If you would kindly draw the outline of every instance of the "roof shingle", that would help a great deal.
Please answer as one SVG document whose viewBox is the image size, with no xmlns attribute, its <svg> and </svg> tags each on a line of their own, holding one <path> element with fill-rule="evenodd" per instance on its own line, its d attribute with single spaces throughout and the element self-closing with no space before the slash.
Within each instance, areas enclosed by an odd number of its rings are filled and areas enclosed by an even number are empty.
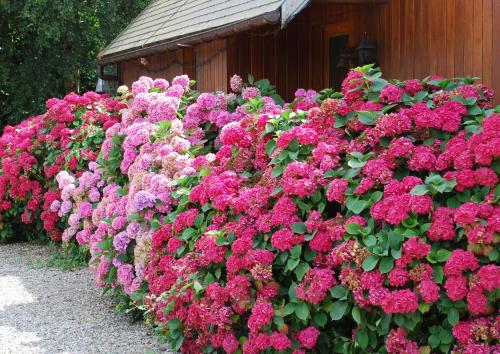
<svg viewBox="0 0 500 354">
<path fill-rule="evenodd" d="M 200 34 L 245 21 L 267 14 L 279 11 L 285 0 L 155 0 L 124 30 L 100 53 L 100 59 L 110 58 L 124 53 L 151 47 L 160 43 L 166 43 L 178 40 L 191 35 Z"/>
</svg>

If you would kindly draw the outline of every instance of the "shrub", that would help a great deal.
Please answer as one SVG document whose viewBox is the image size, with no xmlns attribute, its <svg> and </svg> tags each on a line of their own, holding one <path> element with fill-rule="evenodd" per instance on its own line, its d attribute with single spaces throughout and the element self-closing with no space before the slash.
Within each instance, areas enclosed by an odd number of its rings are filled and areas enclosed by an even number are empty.
<svg viewBox="0 0 500 354">
<path fill-rule="evenodd" d="M 383 80 L 379 71 L 368 66 L 351 71 L 338 92 L 327 89 L 318 93 L 299 89 L 293 102 L 283 105 L 267 79 L 246 85 L 237 75 L 231 79 L 232 95 L 193 92 L 186 76 L 175 77 L 171 84 L 161 79 L 141 78 L 117 100 L 105 100 L 106 112 L 121 113 L 99 129 L 102 145 L 77 124 L 85 139 L 68 133 L 37 155 L 26 164 L 23 151 L 36 151 L 41 141 L 34 137 L 41 127 L 26 123 L 2 138 L 3 146 L 16 135 L 22 137 L 15 153 L 10 147 L 2 149 L 2 175 L 32 180 L 48 191 L 44 205 L 66 227 L 61 236 L 63 243 L 89 247 L 97 284 L 116 296 L 117 306 L 155 323 L 160 337 L 185 353 L 249 353 L 270 352 L 367 353 L 494 352 L 499 350 L 497 302 L 500 294 L 499 239 L 500 228 L 499 185 L 500 108 L 491 108 L 492 90 L 469 79 Z M 13 200 L 16 206 L 3 222 L 11 226 L 22 212 L 30 194 Z M 91 143 L 93 156 L 71 170 L 71 156 Z M 77 117 L 78 109 L 102 112 L 101 104 L 67 107 L 65 117 Z M 51 167 L 55 161 L 54 173 L 38 176 L 41 166 Z M 11 197 L 13 188 L 4 188 L 3 196 Z M 12 165 L 23 167 L 22 173 L 13 173 Z"/>
<path fill-rule="evenodd" d="M 152 233 L 166 223 L 168 213 L 175 208 L 187 191 L 178 188 L 177 179 L 195 173 L 196 156 L 204 155 L 213 149 L 219 129 L 226 124 L 240 120 L 245 113 L 238 108 L 239 102 L 246 102 L 241 96 L 205 93 L 200 94 L 189 89 L 190 81 L 185 75 L 173 79 L 171 86 L 166 80 L 143 77 L 133 84 L 130 92 L 122 92 L 127 108 L 122 111 L 122 120 L 108 129 L 97 162 L 90 163 L 89 168 L 78 179 L 63 171 L 58 174 L 59 187 L 62 191 L 60 200 L 55 201 L 56 207 L 60 206 L 59 214 L 68 216 L 69 225 L 63 233 L 62 240 L 66 243 L 76 239 L 79 245 L 89 246 L 91 255 L 91 265 L 94 270 L 97 284 L 107 291 L 112 290 L 122 307 L 135 310 L 142 305 L 142 298 L 148 293 L 143 273 L 149 261 Z M 273 99 L 266 98 L 262 109 L 272 110 L 274 106 Z M 264 81 L 266 92 L 273 93 L 273 88 Z M 254 88 L 254 95 L 260 96 L 260 91 Z"/>
<path fill-rule="evenodd" d="M 490 353 L 499 337 L 495 306 L 499 293 L 498 240 L 499 197 L 498 170 L 500 116 L 490 107 L 491 90 L 462 79 L 450 80 L 434 77 L 422 81 L 388 82 L 380 78 L 380 72 L 368 66 L 348 73 L 340 94 L 325 91 L 316 96 L 301 90 L 292 105 L 272 114 L 247 114 L 238 122 L 227 124 L 218 136 L 222 144 L 214 159 L 198 158 L 197 173 L 178 180 L 180 189 L 188 191 L 165 225 L 153 235 L 151 259 L 145 271 L 150 293 L 146 301 L 163 335 L 185 353 L 224 351 L 228 353 L 288 352 L 303 353 L 308 350 L 327 353 L 384 352 L 394 353 L 445 352 L 465 353 L 475 349 Z"/>
<path fill-rule="evenodd" d="M 0 156 L 1 160 L 0 173 L 0 240 L 8 239 L 19 233 L 27 233 L 29 238 L 34 239 L 44 238 L 46 234 L 53 240 L 60 240 L 62 226 L 57 213 L 50 210 L 51 203 L 59 197 L 55 175 L 63 169 L 79 175 L 86 169 L 89 162 L 95 160 L 104 135 L 104 131 L 118 119 L 118 112 L 121 108 L 121 103 L 106 96 L 90 92 L 81 96 L 71 93 L 63 99 L 51 99 L 47 101 L 47 112 L 42 115 L 29 118 L 16 126 L 6 126 L 0 140 Z M 34 225 L 30 228 L 19 227 L 21 223 Z"/>
</svg>

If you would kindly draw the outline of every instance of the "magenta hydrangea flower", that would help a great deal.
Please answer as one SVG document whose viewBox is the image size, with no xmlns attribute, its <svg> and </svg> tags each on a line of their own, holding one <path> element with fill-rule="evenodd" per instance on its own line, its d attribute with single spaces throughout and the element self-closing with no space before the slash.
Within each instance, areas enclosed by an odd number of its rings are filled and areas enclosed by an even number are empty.
<svg viewBox="0 0 500 354">
<path fill-rule="evenodd" d="M 243 90 L 242 97 L 245 100 L 249 100 L 258 96 L 259 94 L 260 96 L 260 91 L 258 88 L 254 87 L 248 87 Z"/>
<path fill-rule="evenodd" d="M 181 86 L 186 92 L 189 88 L 189 83 L 190 81 L 188 76 L 186 75 L 179 75 L 181 76 L 177 76 L 172 80 L 172 84 L 174 85 L 178 85 Z"/>
<path fill-rule="evenodd" d="M 320 331 L 316 328 L 312 326 L 310 326 L 302 330 L 297 334 L 297 338 L 299 342 L 304 348 L 309 349 L 313 349 L 316 344 L 318 338 L 320 334 Z"/>
</svg>

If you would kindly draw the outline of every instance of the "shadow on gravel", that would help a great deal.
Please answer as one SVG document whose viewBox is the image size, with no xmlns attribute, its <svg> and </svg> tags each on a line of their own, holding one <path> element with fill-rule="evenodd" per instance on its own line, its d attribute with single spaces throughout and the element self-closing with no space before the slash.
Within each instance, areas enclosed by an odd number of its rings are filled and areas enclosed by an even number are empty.
<svg viewBox="0 0 500 354">
<path fill-rule="evenodd" d="M 46 246 L 27 243 L 20 244 L 0 244 L 0 354 L 91 354 L 95 353 L 116 354 L 142 354 L 165 353 L 146 327 L 142 323 L 131 324 L 121 315 L 116 312 L 109 297 L 102 296 L 101 291 L 93 285 L 92 275 L 86 268 L 66 272 L 56 269 L 31 267 L 27 264 L 38 257 L 44 257 Z"/>
</svg>

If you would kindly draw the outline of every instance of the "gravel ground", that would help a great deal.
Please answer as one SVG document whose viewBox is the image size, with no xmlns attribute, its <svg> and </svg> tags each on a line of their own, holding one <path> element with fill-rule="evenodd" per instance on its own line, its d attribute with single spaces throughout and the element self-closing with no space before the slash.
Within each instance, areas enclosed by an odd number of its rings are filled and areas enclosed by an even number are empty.
<svg viewBox="0 0 500 354">
<path fill-rule="evenodd" d="M 102 295 L 101 290 L 94 285 L 91 273 L 86 269 L 64 272 L 57 269 L 33 267 L 33 260 L 44 256 L 47 251 L 45 246 L 27 243 L 0 244 L 0 354 L 91 354 L 95 353 L 116 354 L 138 354 L 169 353 L 153 337 L 150 329 L 141 323 L 130 324 L 125 316 L 114 311 L 111 297 Z"/>
</svg>

